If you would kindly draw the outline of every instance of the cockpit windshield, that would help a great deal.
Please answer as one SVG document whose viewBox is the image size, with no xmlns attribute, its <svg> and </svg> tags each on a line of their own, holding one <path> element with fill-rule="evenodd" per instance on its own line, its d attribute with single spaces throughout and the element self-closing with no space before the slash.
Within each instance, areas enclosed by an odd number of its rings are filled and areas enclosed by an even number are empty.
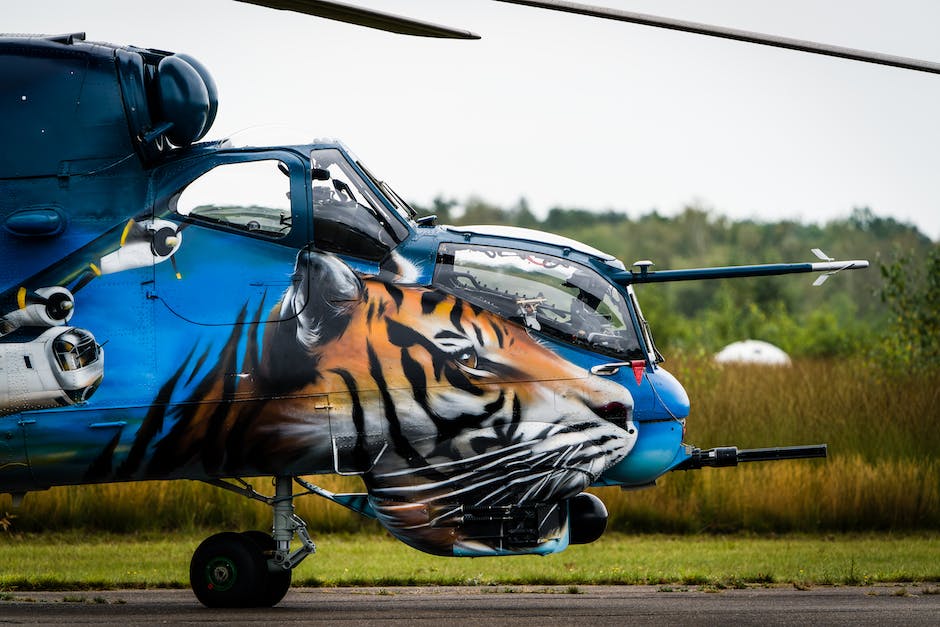
<svg viewBox="0 0 940 627">
<path fill-rule="evenodd" d="M 311 162 L 314 238 L 319 249 L 375 260 L 380 259 L 409 233 L 407 229 L 396 217 L 389 214 L 387 209 L 338 149 L 314 149 L 311 154 Z"/>
<path fill-rule="evenodd" d="M 434 279 L 435 285 L 479 306 L 560 340 L 623 359 L 642 359 L 645 355 L 639 344 L 625 300 L 619 291 L 592 269 L 560 258 L 547 255 L 498 247 L 448 243 L 440 245 Z"/>
<path fill-rule="evenodd" d="M 361 161 L 355 161 L 359 167 L 369 178 L 385 195 L 392 203 L 397 213 L 407 221 L 411 221 L 417 216 L 417 212 L 386 182 L 377 178 Z"/>
</svg>

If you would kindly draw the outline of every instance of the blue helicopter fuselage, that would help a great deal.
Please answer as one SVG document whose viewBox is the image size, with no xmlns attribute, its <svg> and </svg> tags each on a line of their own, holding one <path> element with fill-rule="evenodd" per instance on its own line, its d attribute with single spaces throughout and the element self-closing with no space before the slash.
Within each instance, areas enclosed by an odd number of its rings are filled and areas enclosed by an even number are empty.
<svg viewBox="0 0 940 627">
<path fill-rule="evenodd" d="M 208 471 L 198 464 L 184 464 L 166 472 L 141 473 L 142 462 L 132 469 L 125 457 L 148 455 L 134 446 L 154 404 L 191 401 L 160 397 L 162 391 L 197 345 L 221 345 L 231 335 L 247 305 L 267 311 L 285 291 L 298 251 L 317 239 L 317 228 L 327 229 L 318 217 L 315 194 L 318 164 L 311 162 L 310 154 L 327 154 L 358 179 L 381 213 L 380 221 L 397 221 L 387 250 L 362 256 L 335 246 L 332 251 L 357 274 L 434 287 L 441 247 L 470 245 L 481 250 L 518 251 L 523 256 L 560 260 L 606 281 L 606 290 L 620 294 L 633 347 L 632 355 L 592 351 L 590 345 L 527 327 L 557 357 L 586 371 L 611 363 L 623 362 L 604 378 L 625 388 L 638 436 L 632 452 L 595 479 L 602 484 L 645 485 L 689 457 L 681 441 L 689 402 L 682 387 L 657 364 L 631 290 L 604 279 L 607 274 L 623 271 L 621 262 L 575 241 L 521 229 L 419 225 L 341 143 L 321 143 L 305 146 L 236 148 L 226 143 L 196 144 L 164 164 L 143 170 L 135 158 L 88 173 L 7 180 L 2 185 L 18 203 L 5 213 L 7 228 L 2 234 L 4 266 L 1 301 L 11 310 L 20 309 L 25 294 L 53 286 L 77 288 L 67 321 L 70 328 L 86 329 L 102 347 L 97 358 L 103 374 L 77 403 L 64 393 L 44 406 L 10 382 L 1 420 L 8 448 L 0 482 L 4 489 L 20 491 L 65 484 L 167 476 L 198 478 Z M 172 211 L 181 193 L 205 174 L 227 168 L 251 167 L 258 163 L 281 163 L 289 173 L 283 180 L 285 233 L 254 232 L 205 212 L 199 218 Z M 132 243 L 134 230 L 150 233 L 166 228 L 186 243 L 165 245 L 163 255 L 155 254 L 150 234 Z M 23 234 L 24 214 L 41 226 L 51 213 L 62 214 L 55 233 Z M 310 467 L 290 467 L 291 473 L 304 474 L 338 470 L 327 449 Z M 250 462 L 242 467 L 214 468 L 208 474 L 246 475 L 261 472 L 264 465 Z M 14 344 L 18 336 L 10 333 L 0 346 Z M 130 252 L 133 246 L 146 250 L 135 260 Z M 173 420 L 167 417 L 161 428 L 169 433 Z M 382 267 L 393 256 L 397 268 Z"/>
</svg>

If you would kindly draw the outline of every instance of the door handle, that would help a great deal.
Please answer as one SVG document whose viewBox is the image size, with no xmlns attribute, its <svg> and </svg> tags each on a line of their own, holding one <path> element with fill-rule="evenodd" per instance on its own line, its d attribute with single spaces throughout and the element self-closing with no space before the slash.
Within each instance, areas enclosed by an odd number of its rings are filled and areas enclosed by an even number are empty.
<svg viewBox="0 0 940 627">
<path fill-rule="evenodd" d="M 621 367 L 630 367 L 633 365 L 629 362 L 612 362 L 610 363 L 592 366 L 589 371 L 593 374 L 604 376 L 611 376 L 619 372 Z"/>
<path fill-rule="evenodd" d="M 589 369 L 592 374 L 604 376 L 611 376 L 619 372 L 620 368 L 624 367 L 628 367 L 632 369 L 635 378 L 638 385 L 642 383 L 642 376 L 646 366 L 646 361 L 642 360 L 634 360 L 629 362 L 613 362 L 594 366 Z"/>
</svg>

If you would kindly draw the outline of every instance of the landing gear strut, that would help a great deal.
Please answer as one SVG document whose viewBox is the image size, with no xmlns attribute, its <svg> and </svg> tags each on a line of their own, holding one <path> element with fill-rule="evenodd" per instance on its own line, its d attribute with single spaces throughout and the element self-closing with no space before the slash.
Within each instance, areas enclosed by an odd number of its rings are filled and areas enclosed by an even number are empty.
<svg viewBox="0 0 940 627">
<path fill-rule="evenodd" d="M 292 479 L 289 475 L 274 478 L 275 497 L 267 497 L 258 493 L 246 482 L 238 480 L 239 486 L 219 479 L 209 483 L 268 504 L 273 508 L 273 536 L 257 530 L 240 533 L 226 532 L 213 535 L 201 543 L 194 553 L 190 567 L 190 583 L 196 596 L 206 607 L 270 607 L 277 604 L 285 595 L 290 585 L 292 569 L 317 549 L 307 533 L 305 522 L 294 513 Z M 302 545 L 291 552 L 290 545 L 296 533 Z"/>
</svg>

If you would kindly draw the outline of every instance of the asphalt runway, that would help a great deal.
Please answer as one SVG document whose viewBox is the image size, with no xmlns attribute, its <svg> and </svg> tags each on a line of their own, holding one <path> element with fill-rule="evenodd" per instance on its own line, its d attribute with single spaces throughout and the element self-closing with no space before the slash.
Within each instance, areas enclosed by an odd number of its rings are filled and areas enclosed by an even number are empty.
<svg viewBox="0 0 940 627">
<path fill-rule="evenodd" d="M 384 588 L 293 588 L 279 606 L 265 610 L 211 610 L 201 607 L 189 590 L 144 590 L 0 593 L 0 624 L 200 624 L 222 622 L 227 624 L 282 623 L 369 625 L 391 624 L 426 625 L 456 624 L 463 625 L 503 624 L 522 625 L 728 625 L 940 625 L 940 588 L 936 583 L 901 586 L 851 587 L 817 587 L 800 591 L 791 586 L 718 590 L 689 586 L 616 586 L 536 587 L 532 586 Z"/>
</svg>

